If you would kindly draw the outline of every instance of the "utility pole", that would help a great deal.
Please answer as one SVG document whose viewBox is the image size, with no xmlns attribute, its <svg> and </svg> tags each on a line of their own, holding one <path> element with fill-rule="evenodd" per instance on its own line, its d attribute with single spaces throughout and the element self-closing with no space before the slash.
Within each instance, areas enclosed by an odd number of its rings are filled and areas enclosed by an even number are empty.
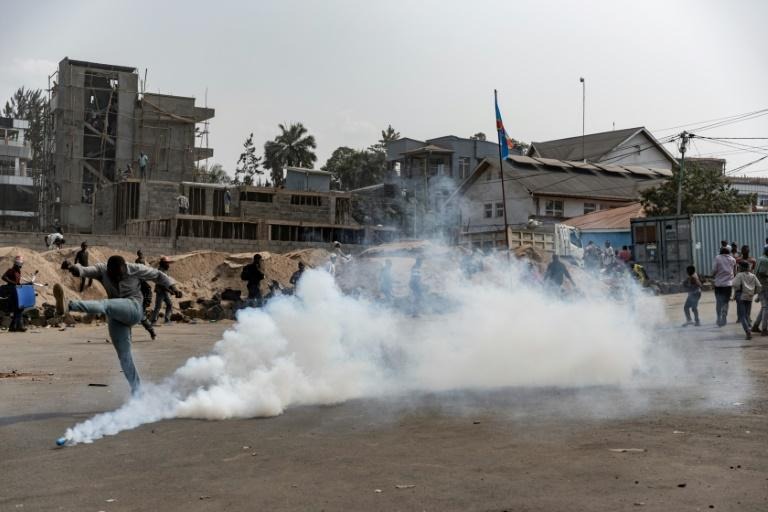
<svg viewBox="0 0 768 512">
<path fill-rule="evenodd" d="M 682 196 L 682 190 L 683 178 L 685 167 L 685 154 L 687 149 L 687 145 L 690 137 L 694 136 L 685 131 L 680 134 L 681 138 L 681 143 L 679 149 L 682 156 L 678 180 L 676 214 L 681 216 Z"/>
<path fill-rule="evenodd" d="M 582 158 L 585 164 L 586 163 L 585 146 L 585 78 L 580 76 L 580 82 L 582 85 Z"/>
</svg>

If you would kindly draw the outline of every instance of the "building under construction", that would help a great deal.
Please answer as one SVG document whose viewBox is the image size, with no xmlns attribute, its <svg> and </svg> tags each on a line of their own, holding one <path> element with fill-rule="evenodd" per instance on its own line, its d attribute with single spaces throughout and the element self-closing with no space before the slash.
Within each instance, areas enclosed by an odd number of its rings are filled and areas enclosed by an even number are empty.
<svg viewBox="0 0 768 512">
<path fill-rule="evenodd" d="M 51 117 L 49 125 L 49 139 L 52 143 L 47 164 L 43 217 L 45 223 L 61 225 L 68 232 L 106 233 L 119 231 L 128 219 L 156 217 L 176 213 L 175 199 L 182 181 L 195 181 L 196 161 L 212 156 L 212 149 L 195 147 L 196 125 L 213 117 L 215 110 L 196 106 L 194 98 L 150 93 L 141 91 L 137 68 L 65 59 L 60 62 L 51 87 Z"/>
</svg>

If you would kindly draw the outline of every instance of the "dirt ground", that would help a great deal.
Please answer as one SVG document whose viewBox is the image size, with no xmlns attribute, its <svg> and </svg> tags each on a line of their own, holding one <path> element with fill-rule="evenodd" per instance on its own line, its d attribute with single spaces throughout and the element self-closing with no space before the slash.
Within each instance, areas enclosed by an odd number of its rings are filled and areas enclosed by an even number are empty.
<svg viewBox="0 0 768 512">
<path fill-rule="evenodd" d="M 55 328 L 34 329 L 26 333 L 0 333 L 0 372 L 20 374 L 0 379 L 0 511 L 116 511 L 139 510 L 188 511 L 254 510 L 562 511 L 629 510 L 666 511 L 722 510 L 767 511 L 768 503 L 768 337 L 747 341 L 734 323 L 720 330 L 713 325 L 712 293 L 706 293 L 701 305 L 704 327 L 679 329 L 681 295 L 665 297 L 670 326 L 659 329 L 658 336 L 682 350 L 699 377 L 695 384 L 642 390 L 642 406 L 628 404 L 626 393 L 616 389 L 515 389 L 411 397 L 407 400 L 358 400 L 335 406 L 294 408 L 277 418 L 221 421 L 172 420 L 148 425 L 85 445 L 57 449 L 53 442 L 68 427 L 96 413 L 119 407 L 128 392 L 104 327 L 80 326 L 62 331 Z M 135 329 L 135 359 L 144 379 L 162 379 L 191 355 L 206 353 L 230 323 L 164 326 L 153 343 L 140 328 Z M 747 378 L 739 379 L 731 369 L 744 366 Z M 597 406 L 587 413 L 582 406 L 586 399 Z M 703 403 L 703 396 L 721 397 Z"/>
</svg>

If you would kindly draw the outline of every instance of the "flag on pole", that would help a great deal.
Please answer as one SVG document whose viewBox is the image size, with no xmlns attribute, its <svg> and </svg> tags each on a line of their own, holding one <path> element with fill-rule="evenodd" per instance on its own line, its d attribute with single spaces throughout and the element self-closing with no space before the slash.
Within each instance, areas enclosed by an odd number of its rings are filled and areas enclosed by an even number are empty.
<svg viewBox="0 0 768 512">
<path fill-rule="evenodd" d="M 498 136 L 498 142 L 500 146 L 502 159 L 506 159 L 515 146 L 514 140 L 508 136 L 504 127 L 498 103 L 497 95 L 495 93 L 495 102 L 496 124 Z"/>
</svg>

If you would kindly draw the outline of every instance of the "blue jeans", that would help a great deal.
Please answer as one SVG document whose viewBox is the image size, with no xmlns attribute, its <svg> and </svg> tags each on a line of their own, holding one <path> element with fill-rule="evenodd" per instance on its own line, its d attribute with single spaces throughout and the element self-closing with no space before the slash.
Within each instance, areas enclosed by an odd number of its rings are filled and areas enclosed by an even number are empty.
<svg viewBox="0 0 768 512">
<path fill-rule="evenodd" d="M 117 299 L 93 300 L 85 301 L 77 300 L 69 301 L 69 311 L 77 311 L 97 315 L 102 314 L 107 317 L 109 334 L 119 359 L 121 367 L 134 395 L 140 387 L 140 379 L 132 358 L 131 349 L 131 327 L 141 321 L 144 315 L 140 304 L 132 299 L 116 298 Z"/>
<path fill-rule="evenodd" d="M 161 308 L 164 302 L 166 306 L 165 321 L 167 323 L 171 322 L 172 302 L 169 293 L 165 290 L 156 285 L 155 304 L 151 320 L 152 324 L 156 322 Z"/>
<path fill-rule="evenodd" d="M 751 331 L 751 314 L 752 300 L 738 300 L 737 306 L 739 317 L 740 322 L 745 332 L 745 333 L 749 334 Z"/>
<path fill-rule="evenodd" d="M 715 298 L 717 321 L 717 325 L 723 327 L 727 322 L 727 318 L 728 308 L 732 290 L 732 286 L 715 286 L 714 290 Z"/>
<path fill-rule="evenodd" d="M 694 318 L 696 323 L 699 323 L 698 303 L 701 297 L 701 292 L 697 291 L 688 294 L 687 298 L 684 305 L 684 312 L 687 322 L 691 322 L 691 311 L 693 312 Z"/>
</svg>

